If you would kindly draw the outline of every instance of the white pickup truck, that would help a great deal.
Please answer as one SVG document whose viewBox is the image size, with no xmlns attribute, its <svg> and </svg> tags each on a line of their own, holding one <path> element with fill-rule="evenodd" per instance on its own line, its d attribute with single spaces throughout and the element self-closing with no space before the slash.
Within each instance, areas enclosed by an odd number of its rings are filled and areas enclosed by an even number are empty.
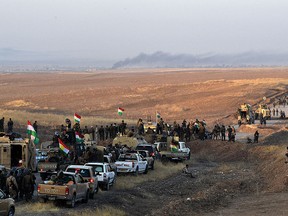
<svg viewBox="0 0 288 216">
<path fill-rule="evenodd" d="M 148 164 L 146 159 L 141 155 L 137 153 L 124 153 L 126 154 L 121 154 L 115 164 L 117 168 L 117 174 L 124 173 L 134 173 L 137 177 L 138 173 L 142 173 L 147 174 L 148 172 Z"/>
<path fill-rule="evenodd" d="M 108 163 L 94 162 L 88 162 L 90 163 L 86 163 L 85 166 L 89 166 L 92 167 L 93 171 L 97 176 L 98 182 L 102 190 L 103 189 L 104 189 L 108 191 L 110 188 L 110 186 L 113 186 L 116 182 L 116 175 L 112 168 Z"/>
</svg>

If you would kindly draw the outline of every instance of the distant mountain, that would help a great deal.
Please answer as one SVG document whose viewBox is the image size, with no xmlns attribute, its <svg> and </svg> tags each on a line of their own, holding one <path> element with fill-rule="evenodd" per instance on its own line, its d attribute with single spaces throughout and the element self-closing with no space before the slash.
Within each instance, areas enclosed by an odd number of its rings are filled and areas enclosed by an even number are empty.
<svg viewBox="0 0 288 216">
<path fill-rule="evenodd" d="M 247 52 L 239 54 L 216 54 L 210 53 L 201 55 L 179 54 L 175 55 L 167 53 L 161 52 L 156 52 L 152 54 L 146 54 L 142 53 L 137 56 L 133 58 L 128 58 L 122 61 L 116 62 L 113 66 L 113 68 L 160 68 L 164 67 L 169 68 L 186 67 L 238 67 L 271 66 L 288 66 L 288 53 L 278 54 L 269 53 L 251 52 Z"/>
</svg>

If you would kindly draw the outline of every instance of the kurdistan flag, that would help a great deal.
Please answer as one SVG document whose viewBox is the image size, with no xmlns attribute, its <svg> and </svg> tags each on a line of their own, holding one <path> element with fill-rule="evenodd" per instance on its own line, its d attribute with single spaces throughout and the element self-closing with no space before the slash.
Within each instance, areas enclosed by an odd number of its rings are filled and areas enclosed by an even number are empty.
<svg viewBox="0 0 288 216">
<path fill-rule="evenodd" d="M 69 149 L 63 142 L 60 138 L 58 138 L 59 146 L 60 149 L 66 154 L 70 153 L 69 152 Z"/>
<path fill-rule="evenodd" d="M 27 134 L 30 135 L 30 139 L 32 140 L 34 144 L 38 144 L 39 143 L 39 139 L 37 134 L 34 128 L 29 120 L 28 119 L 27 128 Z"/>
<path fill-rule="evenodd" d="M 118 110 L 118 115 L 121 116 L 123 115 L 124 109 L 119 107 Z"/>
<path fill-rule="evenodd" d="M 158 112 L 156 112 L 156 119 L 160 119 L 161 118 L 161 114 Z"/>
<path fill-rule="evenodd" d="M 81 117 L 81 116 L 76 113 L 74 113 L 74 122 L 76 123 L 80 123 Z"/>
<path fill-rule="evenodd" d="M 78 132 L 76 130 L 75 132 L 76 142 L 78 143 L 82 143 L 83 141 L 84 136 Z"/>
</svg>

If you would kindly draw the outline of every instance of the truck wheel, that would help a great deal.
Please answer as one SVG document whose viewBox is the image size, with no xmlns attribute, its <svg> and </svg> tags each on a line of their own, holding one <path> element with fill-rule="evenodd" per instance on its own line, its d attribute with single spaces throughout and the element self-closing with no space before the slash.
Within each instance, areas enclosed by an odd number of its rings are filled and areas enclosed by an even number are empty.
<svg viewBox="0 0 288 216">
<path fill-rule="evenodd" d="M 97 184 L 97 186 L 94 191 L 95 194 L 97 194 L 99 190 L 99 184 Z"/>
<path fill-rule="evenodd" d="M 95 191 L 95 190 L 91 193 L 89 193 L 89 197 L 90 199 L 94 199 Z"/>
<path fill-rule="evenodd" d="M 151 170 L 154 170 L 154 160 L 151 166 Z"/>
<path fill-rule="evenodd" d="M 8 216 L 14 216 L 15 212 L 15 209 L 12 207 L 9 209 Z"/>
<path fill-rule="evenodd" d="M 108 178 L 108 181 L 105 187 L 106 191 L 109 191 L 110 189 L 110 183 L 109 182 L 110 180 Z"/>
<path fill-rule="evenodd" d="M 191 154 L 190 152 L 189 152 L 187 160 L 190 160 Z"/>
<path fill-rule="evenodd" d="M 113 181 L 113 188 L 116 183 L 116 176 L 115 174 Z"/>
<path fill-rule="evenodd" d="M 139 173 L 138 168 L 137 166 L 135 173 L 134 171 L 134 176 L 138 176 L 138 171 Z"/>
<path fill-rule="evenodd" d="M 144 174 L 147 174 L 148 172 L 148 164 L 145 169 Z"/>
<path fill-rule="evenodd" d="M 39 198 L 39 202 L 42 203 L 46 203 L 47 201 L 47 199 L 45 198 Z"/>
<path fill-rule="evenodd" d="M 74 194 L 72 198 L 68 203 L 68 204 L 70 208 L 74 208 L 75 207 L 76 199 L 76 195 Z"/>
<path fill-rule="evenodd" d="M 87 190 L 85 197 L 82 201 L 84 203 L 88 203 L 89 198 L 89 194 L 90 194 L 89 190 Z"/>
<path fill-rule="evenodd" d="M 161 160 L 162 164 L 167 165 L 167 164 L 169 161 L 169 160 L 166 156 L 162 156 Z"/>
</svg>

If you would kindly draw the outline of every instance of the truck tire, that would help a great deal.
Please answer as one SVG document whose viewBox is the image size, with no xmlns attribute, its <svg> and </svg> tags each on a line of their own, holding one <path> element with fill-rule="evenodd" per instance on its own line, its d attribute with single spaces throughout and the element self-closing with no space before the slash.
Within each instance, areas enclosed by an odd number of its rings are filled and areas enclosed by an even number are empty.
<svg viewBox="0 0 288 216">
<path fill-rule="evenodd" d="M 46 203 L 47 201 L 47 199 L 45 198 L 39 198 L 39 202 L 42 203 Z"/>
<path fill-rule="evenodd" d="M 155 164 L 154 160 L 151 166 L 151 170 L 154 170 L 154 162 Z"/>
<path fill-rule="evenodd" d="M 72 199 L 66 203 L 68 204 L 70 208 L 74 208 L 75 206 L 76 200 L 76 196 L 75 193 L 72 197 Z"/>
<path fill-rule="evenodd" d="M 87 190 L 85 197 L 82 201 L 84 203 L 88 203 L 89 198 L 89 194 L 90 194 L 89 190 Z"/>
<path fill-rule="evenodd" d="M 108 181 L 106 185 L 105 186 L 105 190 L 108 191 L 110 190 L 110 187 L 109 178 Z"/>
<path fill-rule="evenodd" d="M 135 173 L 134 171 L 134 176 L 138 176 L 139 171 L 137 166 Z"/>
<path fill-rule="evenodd" d="M 161 159 L 162 164 L 166 165 L 169 161 L 169 160 L 166 156 L 162 156 Z"/>
<path fill-rule="evenodd" d="M 89 193 L 89 197 L 90 199 L 94 199 L 95 191 L 95 190 L 91 193 Z"/>
<path fill-rule="evenodd" d="M 187 160 L 190 160 L 191 156 L 191 153 L 189 152 Z"/>
<path fill-rule="evenodd" d="M 142 173 L 147 174 L 148 172 L 148 165 L 147 165 L 144 172 Z"/>
<path fill-rule="evenodd" d="M 14 216 L 15 212 L 15 209 L 12 207 L 11 206 L 8 212 L 8 216 Z"/>
</svg>

